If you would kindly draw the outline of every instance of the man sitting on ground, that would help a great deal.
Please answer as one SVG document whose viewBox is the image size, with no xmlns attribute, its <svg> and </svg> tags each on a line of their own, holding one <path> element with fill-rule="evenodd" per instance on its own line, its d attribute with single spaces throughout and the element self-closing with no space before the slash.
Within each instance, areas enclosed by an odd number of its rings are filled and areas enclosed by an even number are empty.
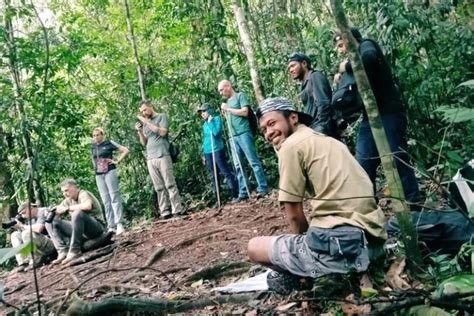
<svg viewBox="0 0 474 316">
<path fill-rule="evenodd" d="M 103 224 L 97 219 L 102 217 L 102 210 L 100 204 L 95 196 L 91 193 L 85 190 L 81 190 L 74 179 L 66 179 L 60 185 L 61 190 L 65 198 L 55 211 L 56 215 L 52 223 L 46 223 L 46 229 L 51 237 L 58 254 L 58 258 L 52 262 L 55 264 L 59 263 L 66 264 L 75 259 L 81 256 L 81 248 L 84 237 L 88 239 L 96 239 L 105 235 Z M 67 221 L 60 218 L 66 213 L 70 213 L 71 217 L 71 221 Z M 70 240 L 68 245 L 67 239 Z"/>
<path fill-rule="evenodd" d="M 35 245 L 34 262 L 32 257 L 26 257 L 20 254 L 15 255 L 18 263 L 18 272 L 32 268 L 34 264 L 38 266 L 46 261 L 47 257 L 54 255 L 56 251 L 51 239 L 44 234 L 46 232 L 45 223 L 46 215 L 48 208 L 42 207 L 38 207 L 35 203 L 30 204 L 26 202 L 20 205 L 18 209 L 18 213 L 22 218 L 26 220 L 24 224 L 18 221 L 16 225 L 15 224 L 16 231 L 11 234 L 11 238 L 12 246 L 15 247 L 28 243 L 33 239 Z M 29 223 L 31 224 L 31 233 L 28 223 L 28 219 L 30 219 Z"/>
<path fill-rule="evenodd" d="M 353 157 L 344 144 L 330 137 L 325 136 L 303 125 L 311 122 L 311 117 L 303 113 L 297 112 L 291 101 L 285 98 L 280 97 L 263 100 L 256 113 L 265 140 L 274 146 L 277 151 L 280 177 L 279 184 L 279 201 L 283 204 L 290 227 L 290 234 L 278 236 L 264 236 L 251 239 L 248 245 L 249 259 L 279 271 L 283 271 L 291 273 L 271 273 L 268 278 L 269 288 L 281 292 L 287 291 L 279 288 L 283 283 L 296 285 L 295 276 L 315 278 L 334 273 L 345 274 L 351 271 L 362 272 L 367 270 L 370 258 L 381 249 L 386 236 L 383 212 L 377 207 L 373 195 L 372 184 L 366 173 Z M 309 226 L 303 209 L 303 201 L 306 189 L 312 199 L 309 214 L 310 219 Z"/>
</svg>

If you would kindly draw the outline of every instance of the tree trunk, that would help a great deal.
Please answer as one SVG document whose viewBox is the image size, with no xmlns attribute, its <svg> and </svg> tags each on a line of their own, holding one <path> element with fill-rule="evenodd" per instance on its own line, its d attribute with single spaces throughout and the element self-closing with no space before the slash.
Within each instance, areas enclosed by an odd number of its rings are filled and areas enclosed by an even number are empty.
<svg viewBox="0 0 474 316">
<path fill-rule="evenodd" d="M 263 91 L 260 78 L 257 70 L 257 66 L 248 29 L 247 23 L 245 19 L 245 15 L 243 9 L 238 5 L 237 0 L 232 0 L 232 4 L 231 6 L 234 12 L 237 23 L 240 36 L 250 68 L 250 72 L 256 98 L 259 104 L 264 98 Z"/>
<path fill-rule="evenodd" d="M 21 83 L 20 72 L 17 65 L 17 59 L 18 57 L 16 49 L 14 33 L 10 14 L 4 14 L 5 38 L 5 42 L 8 50 L 7 55 L 6 62 L 8 66 L 12 80 L 15 109 L 18 114 L 18 117 L 20 126 L 21 140 L 25 151 L 27 170 L 27 176 L 29 181 L 27 181 L 33 185 L 28 185 L 28 195 L 30 202 L 36 201 L 34 202 L 41 204 L 44 200 L 43 192 L 37 172 L 35 157 L 32 148 L 31 140 L 26 121 L 21 88 Z M 4 0 L 4 8 L 6 9 L 10 7 L 10 0 Z"/>
<path fill-rule="evenodd" d="M 145 84 L 144 82 L 143 73 L 138 54 L 137 46 L 136 41 L 134 34 L 133 25 L 131 20 L 129 7 L 128 0 L 124 0 L 124 8 L 126 17 L 128 34 L 127 37 L 132 47 L 138 78 L 141 97 L 142 100 L 146 100 Z"/>
<path fill-rule="evenodd" d="M 12 140 L 12 136 L 10 134 L 6 135 L 0 125 L 0 148 L 4 149 L 0 153 L 0 192 L 3 192 L 7 199 L 0 203 L 0 221 L 4 222 L 14 216 L 16 212 L 17 206 L 15 199 L 12 199 L 15 193 L 15 190 L 13 185 L 12 176 L 10 170 L 7 165 L 7 155 L 6 155 L 9 150 L 13 150 Z M 5 245 L 0 245 L 1 248 Z"/>
<path fill-rule="evenodd" d="M 225 34 L 226 30 L 225 25 L 225 14 L 223 6 L 220 0 L 213 0 L 212 9 L 214 15 L 219 23 L 215 23 L 215 27 L 217 27 L 219 31 L 217 33 L 218 38 L 216 39 L 217 43 L 217 52 L 219 55 L 221 63 L 221 67 L 227 78 L 230 80 L 236 79 L 234 71 L 231 64 L 231 55 L 228 48 L 227 43 L 221 34 Z M 208 30 L 212 32 L 214 30 Z"/>
<path fill-rule="evenodd" d="M 421 256 L 417 241 L 417 235 L 411 220 L 411 216 L 410 211 L 405 202 L 405 197 L 401 181 L 398 173 L 378 110 L 377 104 L 360 57 L 357 51 L 357 44 L 350 31 L 346 17 L 340 0 L 331 0 L 331 5 L 336 22 L 344 39 L 348 39 L 348 48 L 351 62 L 359 91 L 364 103 L 373 135 L 390 192 L 391 196 L 397 197 L 393 202 L 395 212 L 399 224 L 408 262 L 408 267 L 412 273 L 418 272 L 421 267 Z"/>
</svg>

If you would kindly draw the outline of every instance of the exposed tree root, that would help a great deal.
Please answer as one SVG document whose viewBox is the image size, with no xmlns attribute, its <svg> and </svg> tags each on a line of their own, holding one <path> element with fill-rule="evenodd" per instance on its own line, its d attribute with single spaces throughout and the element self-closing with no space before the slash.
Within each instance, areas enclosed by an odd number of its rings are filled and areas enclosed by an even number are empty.
<svg viewBox="0 0 474 316">
<path fill-rule="evenodd" d="M 81 316 L 85 315 L 92 316 L 97 315 L 97 316 L 117 314 L 119 313 L 124 314 L 128 312 L 152 312 L 158 315 L 163 315 L 167 313 L 180 313 L 213 305 L 219 305 L 228 303 L 235 304 L 241 304 L 255 299 L 257 295 L 253 293 L 251 294 L 244 294 L 224 296 L 209 297 L 191 301 L 179 301 L 157 300 L 137 299 L 126 297 L 119 297 L 103 300 L 97 303 L 87 303 L 81 300 L 74 301 L 65 313 L 69 316 Z"/>
<path fill-rule="evenodd" d="M 216 279 L 227 273 L 231 270 L 246 268 L 250 268 L 252 264 L 247 261 L 240 261 L 242 262 L 222 263 L 213 266 L 204 268 L 190 275 L 183 280 L 184 283 L 190 283 L 202 279 Z"/>
<path fill-rule="evenodd" d="M 79 265 L 93 260 L 102 257 L 111 253 L 116 247 L 116 245 L 110 245 L 103 248 L 101 248 L 97 250 L 86 255 L 80 257 L 80 258 L 70 261 L 68 264 L 64 265 L 64 267 L 69 267 Z"/>
</svg>

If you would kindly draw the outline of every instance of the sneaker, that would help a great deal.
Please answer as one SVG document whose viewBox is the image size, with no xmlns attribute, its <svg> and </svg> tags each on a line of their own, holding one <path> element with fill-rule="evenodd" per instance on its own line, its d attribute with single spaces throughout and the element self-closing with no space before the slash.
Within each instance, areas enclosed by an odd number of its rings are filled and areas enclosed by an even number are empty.
<svg viewBox="0 0 474 316">
<path fill-rule="evenodd" d="M 268 289 L 278 294 L 285 295 L 289 295 L 293 290 L 297 290 L 300 288 L 299 283 L 299 277 L 288 273 L 281 273 L 274 271 L 272 271 L 267 274 L 267 279 Z"/>
<path fill-rule="evenodd" d="M 108 228 L 107 232 L 110 233 L 116 233 L 116 229 L 112 227 L 110 228 Z"/>
<path fill-rule="evenodd" d="M 262 198 L 268 195 L 269 193 L 269 191 L 265 191 L 261 192 L 257 192 L 256 197 L 258 199 Z"/>
<path fill-rule="evenodd" d="M 56 259 L 51 262 L 53 265 L 58 264 L 65 260 L 67 256 L 67 253 L 65 252 L 60 252 L 57 257 Z"/>
<path fill-rule="evenodd" d="M 74 260 L 80 257 L 81 257 L 82 253 L 80 252 L 69 252 L 66 257 L 61 263 L 63 265 L 65 265 Z"/>
<path fill-rule="evenodd" d="M 118 223 L 120 224 L 117 224 L 116 231 L 116 235 L 119 235 L 123 233 L 124 231 L 125 233 L 125 230 L 122 224 Z"/>
<path fill-rule="evenodd" d="M 233 204 L 240 203 L 240 202 L 248 200 L 250 198 L 247 196 L 243 196 L 245 197 L 239 197 L 232 199 L 231 203 Z"/>
<path fill-rule="evenodd" d="M 26 263 L 23 263 L 18 266 L 11 271 L 13 273 L 17 273 L 24 272 L 28 266 L 28 263 L 24 262 Z"/>
<path fill-rule="evenodd" d="M 160 218 L 163 219 L 168 219 L 172 217 L 172 215 L 170 211 L 168 210 L 163 212 L 162 211 Z"/>
</svg>

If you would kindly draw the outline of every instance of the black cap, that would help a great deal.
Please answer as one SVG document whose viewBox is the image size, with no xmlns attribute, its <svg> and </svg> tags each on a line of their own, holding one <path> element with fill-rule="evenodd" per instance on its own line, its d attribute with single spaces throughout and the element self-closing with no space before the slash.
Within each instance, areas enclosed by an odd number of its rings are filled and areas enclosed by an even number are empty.
<svg viewBox="0 0 474 316">
<path fill-rule="evenodd" d="M 260 119 L 263 115 L 269 112 L 276 111 L 288 111 L 293 112 L 298 114 L 299 122 L 309 126 L 313 120 L 311 116 L 305 113 L 297 111 L 293 103 L 288 99 L 284 97 L 274 97 L 272 98 L 268 98 L 261 102 L 256 112 L 256 116 Z"/>
<path fill-rule="evenodd" d="M 300 52 L 294 52 L 290 54 L 288 58 L 288 62 L 295 61 L 300 62 L 300 63 L 304 61 L 307 63 L 309 69 L 310 67 L 311 69 L 311 62 L 310 58 L 306 55 Z"/>
</svg>

